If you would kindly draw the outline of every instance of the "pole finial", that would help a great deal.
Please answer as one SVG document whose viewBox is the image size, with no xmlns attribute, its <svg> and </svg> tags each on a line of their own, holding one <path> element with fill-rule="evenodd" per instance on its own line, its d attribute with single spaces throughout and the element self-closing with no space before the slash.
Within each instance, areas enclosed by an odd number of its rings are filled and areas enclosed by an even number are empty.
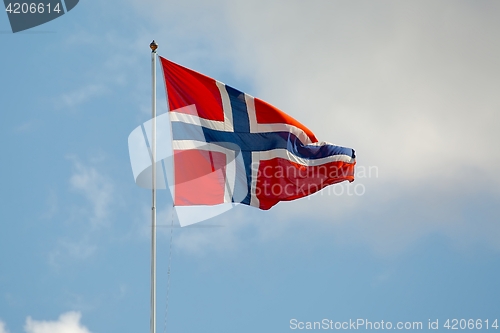
<svg viewBox="0 0 500 333">
<path fill-rule="evenodd" d="M 158 45 L 154 40 L 150 43 L 150 47 L 153 53 L 155 53 L 158 47 Z"/>
</svg>

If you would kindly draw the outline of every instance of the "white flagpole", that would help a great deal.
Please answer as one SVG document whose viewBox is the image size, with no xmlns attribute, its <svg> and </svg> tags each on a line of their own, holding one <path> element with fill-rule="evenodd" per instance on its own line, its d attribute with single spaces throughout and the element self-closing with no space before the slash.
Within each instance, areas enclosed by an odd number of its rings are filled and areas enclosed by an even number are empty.
<svg viewBox="0 0 500 333">
<path fill-rule="evenodd" d="M 151 50 L 152 72 L 152 143 L 151 147 L 152 153 L 152 219 L 151 264 L 151 320 L 150 325 L 151 333 L 156 333 L 156 49 L 158 48 L 158 44 L 153 40 L 150 45 Z"/>
</svg>

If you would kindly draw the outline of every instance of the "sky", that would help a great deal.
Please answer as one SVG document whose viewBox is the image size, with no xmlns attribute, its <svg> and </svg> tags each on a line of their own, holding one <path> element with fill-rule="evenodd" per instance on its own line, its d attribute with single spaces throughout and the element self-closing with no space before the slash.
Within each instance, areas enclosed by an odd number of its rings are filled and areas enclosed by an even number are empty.
<svg viewBox="0 0 500 333">
<path fill-rule="evenodd" d="M 0 134 L 2 179 L 0 209 L 0 333 L 68 333 L 149 332 L 150 306 L 150 192 L 135 185 L 126 142 L 131 131 L 151 118 L 150 41 L 158 41 L 158 54 L 275 105 L 309 127 L 320 140 L 356 149 L 356 182 L 331 186 L 312 196 L 279 204 L 267 212 L 243 205 L 202 223 L 200 228 L 171 228 L 170 196 L 162 191 L 158 199 L 158 332 L 285 332 L 301 330 L 297 323 L 363 321 L 401 323 L 423 322 L 423 332 L 437 319 L 441 331 L 448 319 L 480 321 L 484 326 L 500 319 L 500 149 L 500 98 L 500 3 L 496 1 L 382 1 L 321 1 L 158 0 L 82 1 L 70 12 L 43 25 L 13 35 L 6 14 L 0 14 Z M 167 111 L 162 81 L 158 83 L 158 112 Z M 171 232 L 172 244 L 170 292 L 166 311 L 167 276 Z"/>
</svg>

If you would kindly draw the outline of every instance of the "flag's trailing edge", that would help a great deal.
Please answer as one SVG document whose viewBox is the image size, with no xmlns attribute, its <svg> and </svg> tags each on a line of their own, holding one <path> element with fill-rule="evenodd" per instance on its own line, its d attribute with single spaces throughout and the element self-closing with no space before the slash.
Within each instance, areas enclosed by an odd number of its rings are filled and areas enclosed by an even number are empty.
<svg viewBox="0 0 500 333">
<path fill-rule="evenodd" d="M 293 118 L 271 105 L 204 75 L 160 57 L 166 86 L 172 129 L 172 136 L 174 175 L 174 202 L 175 206 L 208 205 L 236 202 L 268 210 L 280 201 L 289 201 L 312 194 L 331 184 L 354 180 L 355 153 L 353 149 L 336 146 L 325 142 L 319 142 L 310 130 Z"/>
</svg>

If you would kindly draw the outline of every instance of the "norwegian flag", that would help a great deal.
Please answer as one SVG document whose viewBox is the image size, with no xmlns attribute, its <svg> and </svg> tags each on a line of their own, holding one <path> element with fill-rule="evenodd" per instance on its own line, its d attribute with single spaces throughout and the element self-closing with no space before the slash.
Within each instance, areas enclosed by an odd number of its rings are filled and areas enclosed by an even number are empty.
<svg viewBox="0 0 500 333">
<path fill-rule="evenodd" d="M 172 127 L 174 171 L 174 206 L 211 205 L 233 202 L 249 205 L 263 209 L 269 209 L 280 201 L 289 201 L 309 195 L 320 190 L 326 186 L 344 181 L 352 182 L 354 178 L 355 154 L 353 149 L 336 146 L 325 142 L 319 142 L 310 130 L 293 118 L 269 104 L 197 72 L 160 57 L 165 80 Z"/>
</svg>

